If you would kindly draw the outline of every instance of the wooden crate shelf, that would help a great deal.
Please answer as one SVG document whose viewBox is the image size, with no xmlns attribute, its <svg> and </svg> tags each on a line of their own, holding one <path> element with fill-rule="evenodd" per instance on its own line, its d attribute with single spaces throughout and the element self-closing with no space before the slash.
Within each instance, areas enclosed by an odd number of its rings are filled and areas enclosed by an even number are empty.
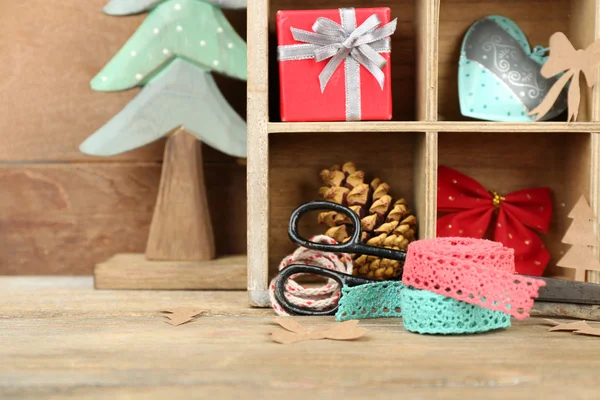
<svg viewBox="0 0 600 400">
<path fill-rule="evenodd" d="M 348 0 L 343 7 L 387 6 L 398 19 L 398 29 L 392 40 L 393 119 L 389 121 L 283 123 L 280 118 L 274 15 L 279 9 L 308 9 L 331 8 L 316 0 L 248 0 L 248 119 L 248 281 L 249 303 L 254 306 L 269 306 L 268 283 L 276 274 L 280 260 L 296 248 L 286 235 L 290 212 L 303 202 L 318 199 L 319 169 L 351 159 L 368 173 L 379 175 L 391 184 L 395 197 L 406 197 L 415 210 L 419 221 L 418 238 L 435 238 L 437 214 L 437 167 L 444 164 L 475 178 L 483 185 L 503 193 L 534 186 L 550 186 L 554 200 L 554 212 L 550 232 L 541 236 L 553 256 L 546 274 L 570 275 L 554 265 L 566 247 L 560 241 L 569 223 L 567 216 L 570 208 L 581 194 L 585 195 L 596 213 L 600 215 L 600 162 L 600 91 L 582 86 L 582 104 L 577 122 L 498 123 L 468 119 L 460 115 L 457 88 L 458 59 L 461 41 L 468 27 L 477 19 L 491 14 L 504 15 L 521 26 L 532 45 L 548 46 L 548 37 L 557 30 L 565 32 L 576 47 L 585 48 L 600 35 L 600 0 L 418 0 L 384 1 Z M 304 235 L 322 233 L 323 229 L 312 221 L 302 227 Z M 598 275 L 592 275 L 591 281 L 598 281 Z"/>
<path fill-rule="evenodd" d="M 440 133 L 459 132 L 476 132 L 497 133 L 514 132 L 553 133 L 558 132 L 581 133 L 600 132 L 600 123 L 594 122 L 585 122 L 571 123 L 559 122 L 529 123 L 508 123 L 461 121 L 436 122 L 420 121 L 387 121 L 377 122 L 364 121 L 360 122 L 295 122 L 291 123 L 275 122 L 266 124 L 268 134 L 344 132 L 436 132 Z"/>
</svg>

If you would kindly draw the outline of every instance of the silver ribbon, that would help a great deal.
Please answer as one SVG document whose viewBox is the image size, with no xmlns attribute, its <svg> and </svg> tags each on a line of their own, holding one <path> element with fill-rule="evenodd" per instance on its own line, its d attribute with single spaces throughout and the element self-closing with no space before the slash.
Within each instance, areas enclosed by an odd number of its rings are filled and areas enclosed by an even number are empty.
<svg viewBox="0 0 600 400">
<path fill-rule="evenodd" d="M 381 21 L 375 13 L 368 18 L 357 28 L 355 8 L 340 8 L 341 25 L 327 18 L 319 17 L 312 27 L 313 32 L 303 30 L 292 27 L 291 31 L 295 40 L 307 44 L 283 45 L 278 47 L 278 60 L 283 61 L 309 59 L 315 59 L 317 62 L 330 59 L 319 75 L 321 92 L 324 91 L 331 77 L 340 64 L 345 61 L 346 120 L 361 120 L 360 65 L 364 66 L 375 78 L 382 90 L 384 84 L 385 76 L 382 69 L 388 61 L 379 53 L 390 51 L 390 36 L 396 29 L 396 19 L 381 27 Z"/>
</svg>

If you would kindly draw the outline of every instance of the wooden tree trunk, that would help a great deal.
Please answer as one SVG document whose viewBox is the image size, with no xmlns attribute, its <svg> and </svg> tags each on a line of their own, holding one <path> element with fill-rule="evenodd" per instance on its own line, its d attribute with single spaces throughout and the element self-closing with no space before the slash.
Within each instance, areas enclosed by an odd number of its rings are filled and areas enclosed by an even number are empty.
<svg viewBox="0 0 600 400">
<path fill-rule="evenodd" d="M 146 251 L 146 259 L 151 260 L 194 261 L 205 261 L 215 258 L 215 249 L 214 238 L 206 194 L 202 162 L 201 143 L 193 136 L 183 129 L 179 129 L 168 137 L 165 150 L 159 191 L 150 230 Z"/>
</svg>

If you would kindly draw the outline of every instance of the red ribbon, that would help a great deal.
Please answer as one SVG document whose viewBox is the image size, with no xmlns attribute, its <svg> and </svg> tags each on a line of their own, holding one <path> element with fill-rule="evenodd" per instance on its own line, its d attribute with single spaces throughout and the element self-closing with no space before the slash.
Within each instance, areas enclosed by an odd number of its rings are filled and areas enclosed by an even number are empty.
<svg viewBox="0 0 600 400">
<path fill-rule="evenodd" d="M 504 196 L 487 190 L 475 180 L 448 167 L 440 166 L 438 170 L 438 197 L 437 202 L 438 212 L 450 212 L 437 220 L 437 237 L 464 237 L 481 238 L 485 236 L 493 216 L 497 214 L 493 240 L 514 249 L 515 257 L 515 273 L 540 277 L 551 257 L 542 241 L 532 229 L 544 233 L 548 231 L 552 214 L 552 199 L 550 189 L 546 187 L 533 188 L 517 191 Z"/>
</svg>

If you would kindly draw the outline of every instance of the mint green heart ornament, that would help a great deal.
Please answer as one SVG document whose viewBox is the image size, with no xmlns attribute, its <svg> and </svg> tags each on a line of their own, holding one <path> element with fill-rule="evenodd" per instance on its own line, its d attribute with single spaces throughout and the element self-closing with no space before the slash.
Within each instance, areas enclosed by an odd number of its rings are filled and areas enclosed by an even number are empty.
<svg viewBox="0 0 600 400">
<path fill-rule="evenodd" d="M 536 117 L 527 114 L 541 103 L 552 86 L 560 76 L 548 78 L 543 77 L 540 71 L 548 57 L 543 55 L 547 49 L 537 46 L 532 51 L 525 35 L 515 22 L 502 16 L 491 15 L 477 21 L 469 28 L 463 40 L 459 62 L 458 83 L 461 114 L 467 117 L 484 120 L 506 122 L 534 122 Z M 541 120 L 548 120 L 556 117 L 567 109 L 567 92 L 564 88 L 553 107 Z"/>
</svg>

